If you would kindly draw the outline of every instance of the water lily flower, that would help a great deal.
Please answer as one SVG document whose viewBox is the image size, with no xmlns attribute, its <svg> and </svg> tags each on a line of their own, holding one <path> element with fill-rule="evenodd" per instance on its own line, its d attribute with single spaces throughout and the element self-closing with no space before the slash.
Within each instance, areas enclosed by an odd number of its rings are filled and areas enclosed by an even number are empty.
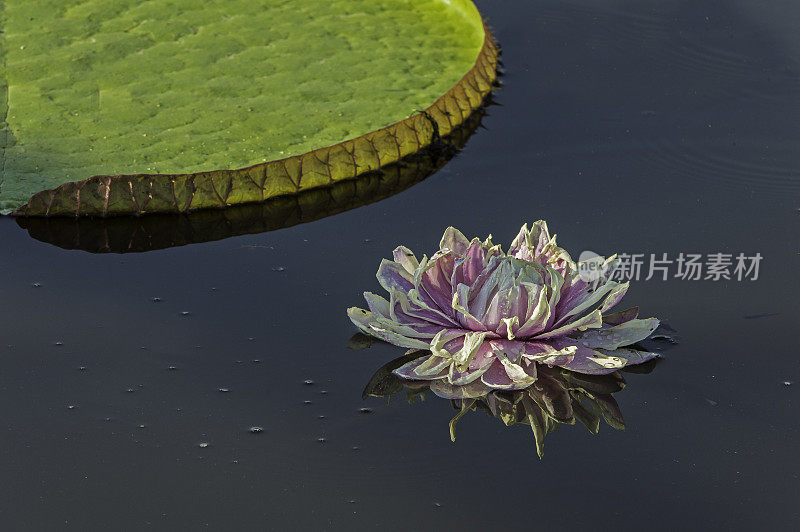
<svg viewBox="0 0 800 532">
<path fill-rule="evenodd" d="M 612 313 L 630 286 L 612 279 L 616 256 L 593 262 L 592 267 L 573 261 L 568 253 L 557 245 L 555 235 L 551 236 L 545 222 L 540 220 L 528 227 L 524 225 L 505 254 L 490 238 L 469 240 L 457 229 L 448 227 L 435 254 L 418 260 L 412 251 L 403 246 L 395 248 L 392 260 L 382 260 L 377 273 L 378 282 L 390 294 L 388 299 L 367 291 L 364 295 L 369 309 L 348 308 L 348 316 L 362 332 L 399 346 L 425 351 L 420 357 L 394 370 L 397 375 L 409 380 L 442 380 L 452 386 L 463 386 L 478 381 L 493 389 L 518 390 L 530 386 L 537 378 L 537 363 L 587 374 L 606 374 L 628 365 L 642 363 L 659 355 L 626 347 L 647 338 L 660 323 L 656 318 L 638 319 L 638 308 Z"/>
</svg>

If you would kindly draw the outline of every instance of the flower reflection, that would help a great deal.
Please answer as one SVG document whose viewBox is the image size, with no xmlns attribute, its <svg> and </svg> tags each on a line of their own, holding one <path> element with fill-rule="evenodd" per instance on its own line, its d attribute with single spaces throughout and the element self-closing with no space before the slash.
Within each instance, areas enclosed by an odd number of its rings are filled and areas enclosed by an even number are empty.
<svg viewBox="0 0 800 532">
<path fill-rule="evenodd" d="M 466 385 L 451 385 L 447 379 L 429 380 L 409 380 L 398 375 L 398 370 L 420 357 L 420 352 L 411 352 L 386 364 L 376 371 L 364 390 L 363 397 L 380 397 L 387 398 L 404 392 L 409 403 L 424 399 L 427 393 L 450 400 L 452 406 L 457 412 L 449 424 L 451 441 L 455 441 L 457 422 L 469 412 L 481 410 L 503 422 L 506 426 L 527 425 L 533 432 L 539 457 L 543 456 L 544 437 L 561 425 L 583 424 L 592 434 L 599 432 L 601 420 L 615 429 L 622 430 L 626 427 L 620 409 L 613 395 L 625 388 L 625 381 L 619 371 L 598 375 L 583 374 L 556 367 L 536 363 L 536 380 L 526 388 L 513 390 L 501 390 L 490 387 L 478 379 Z M 655 365 L 656 360 L 630 368 L 638 373 L 651 371 Z"/>
</svg>

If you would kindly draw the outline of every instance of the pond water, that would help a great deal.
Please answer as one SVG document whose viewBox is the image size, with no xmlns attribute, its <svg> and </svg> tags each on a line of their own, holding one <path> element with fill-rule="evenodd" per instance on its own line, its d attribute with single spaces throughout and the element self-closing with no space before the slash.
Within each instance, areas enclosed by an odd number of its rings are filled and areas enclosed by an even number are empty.
<svg viewBox="0 0 800 532">
<path fill-rule="evenodd" d="M 479 129 L 460 154 L 430 178 L 382 201 L 290 228 L 141 253 L 97 254 L 65 249 L 34 239 L 11 218 L 0 219 L 0 401 L 3 421 L 0 425 L 0 519 L 8 530 L 271 529 L 400 530 L 522 527 L 561 530 L 789 529 L 797 526 L 800 363 L 791 333 L 797 325 L 800 201 L 800 35 L 800 5 L 790 2 L 522 2 L 478 2 L 503 47 L 504 82 Z M 677 340 L 650 374 L 625 373 L 626 388 L 614 395 L 626 420 L 624 432 L 604 424 L 595 436 L 581 426 L 564 426 L 546 437 L 541 460 L 529 427 L 505 425 L 478 411 L 460 419 L 456 443 L 451 442 L 447 424 L 454 412 L 448 401 L 427 394 L 425 402 L 361 397 L 374 372 L 404 351 L 382 343 L 356 351 L 346 347 L 354 329 L 344 310 L 362 303 L 361 291 L 378 289 L 374 270 L 397 244 L 431 254 L 446 225 L 508 245 L 522 223 L 544 218 L 569 252 L 645 254 L 644 279 L 650 254 L 675 259 L 681 253 L 762 255 L 758 279 L 687 280 L 669 275 L 634 281 L 624 303 L 670 324 Z"/>
</svg>

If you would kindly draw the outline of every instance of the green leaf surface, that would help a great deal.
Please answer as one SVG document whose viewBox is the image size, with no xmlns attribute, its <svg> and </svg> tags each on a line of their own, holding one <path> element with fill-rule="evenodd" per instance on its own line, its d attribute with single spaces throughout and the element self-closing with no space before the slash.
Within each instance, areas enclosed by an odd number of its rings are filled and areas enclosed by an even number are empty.
<svg viewBox="0 0 800 532">
<path fill-rule="evenodd" d="M 187 0 L 14 0 L 0 4 L 2 71 L 0 75 L 0 121 L 1 135 L 0 210 L 20 209 L 18 215 L 101 215 L 178 212 L 258 201 L 332 183 L 382 166 L 429 144 L 439 130 L 444 135 L 479 105 L 494 81 L 494 44 L 489 42 L 477 10 L 469 0 L 231 0 L 224 2 L 191 2 Z"/>
<path fill-rule="evenodd" d="M 329 187 L 319 187 L 291 195 L 280 196 L 263 202 L 234 206 L 224 209 L 208 209 L 186 214 L 174 213 L 133 217 L 17 217 L 15 221 L 35 239 L 66 249 L 75 249 L 96 253 L 121 253 L 142 252 L 276 230 L 312 221 L 375 202 L 399 193 L 432 175 L 451 159 L 479 126 L 485 110 L 480 108 L 472 114 L 469 119 L 431 146 L 384 167 L 379 171 L 364 174 L 355 179 L 340 181 Z"/>
</svg>

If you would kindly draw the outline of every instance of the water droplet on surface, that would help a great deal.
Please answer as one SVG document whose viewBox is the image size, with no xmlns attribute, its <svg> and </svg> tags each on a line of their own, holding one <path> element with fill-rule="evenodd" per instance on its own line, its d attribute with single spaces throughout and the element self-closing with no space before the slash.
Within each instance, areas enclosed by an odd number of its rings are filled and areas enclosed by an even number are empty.
<svg viewBox="0 0 800 532">
<path fill-rule="evenodd" d="M 78 369 L 79 371 L 83 371 L 87 370 L 87 367 L 85 366 L 79 366 Z"/>
<path fill-rule="evenodd" d="M 321 420 L 327 419 L 326 418 L 326 416 L 324 415 L 319 415 L 317 418 Z"/>
<path fill-rule="evenodd" d="M 177 370 L 177 367 L 173 365 L 169 366 L 168 365 L 168 370 L 172 371 Z"/>
<path fill-rule="evenodd" d="M 151 301 L 155 303 L 161 302 L 161 298 L 157 297 L 153 297 L 152 296 Z"/>
<path fill-rule="evenodd" d="M 179 314 L 181 314 L 181 316 L 189 316 L 190 314 L 190 312 L 188 311 L 183 311 Z"/>
<path fill-rule="evenodd" d="M 59 347 L 64 345 L 63 341 L 56 341 L 52 344 L 55 346 L 59 346 Z"/>
<path fill-rule="evenodd" d="M 314 383 L 314 381 L 310 379 L 308 379 L 303 382 L 304 385 L 313 385 Z"/>
<path fill-rule="evenodd" d="M 134 393 L 135 390 L 131 388 L 129 388 L 125 390 L 127 391 L 125 392 L 130 393 Z"/>
<path fill-rule="evenodd" d="M 146 426 L 145 424 L 139 424 L 138 427 L 139 429 L 143 429 L 147 427 Z"/>
<path fill-rule="evenodd" d="M 789 380 L 783 382 L 784 387 L 785 386 L 790 386 L 794 383 L 791 381 L 787 381 Z"/>
<path fill-rule="evenodd" d="M 38 288 L 42 286 L 39 282 L 34 282 L 33 284 L 32 282 L 32 287 Z"/>
<path fill-rule="evenodd" d="M 321 443 L 326 443 L 327 441 L 327 439 L 323 437 L 321 437 L 316 440 Z"/>
<path fill-rule="evenodd" d="M 258 434 L 263 432 L 263 427 L 257 426 L 253 426 L 249 428 L 249 432 L 253 434 Z"/>
<path fill-rule="evenodd" d="M 360 413 L 365 414 L 369 414 L 373 412 L 374 411 L 370 408 L 366 408 L 360 408 L 359 411 Z"/>
<path fill-rule="evenodd" d="M 77 405 L 69 405 L 66 407 L 70 410 L 73 410 L 77 408 Z"/>
<path fill-rule="evenodd" d="M 248 337 L 248 341 L 254 341 L 255 339 L 255 337 Z"/>
<path fill-rule="evenodd" d="M 351 449 L 354 451 L 359 451 L 362 449 L 358 446 L 353 446 Z"/>
<path fill-rule="evenodd" d="M 274 272 L 282 272 L 286 270 L 286 268 L 282 266 L 276 266 L 271 268 L 271 270 Z"/>
<path fill-rule="evenodd" d="M 327 395 L 328 393 L 328 391 L 326 390 L 321 390 L 319 393 L 322 395 Z"/>
<path fill-rule="evenodd" d="M 231 391 L 229 390 L 231 389 L 227 388 L 222 387 L 224 388 L 220 388 L 217 390 L 221 393 L 227 393 Z"/>
<path fill-rule="evenodd" d="M 200 442 L 199 444 L 198 442 L 198 447 L 203 448 L 207 448 L 209 445 L 209 443 L 207 442 Z"/>
<path fill-rule="evenodd" d="M 308 405 L 312 404 L 312 401 L 310 400 L 304 400 L 303 404 Z"/>
</svg>

